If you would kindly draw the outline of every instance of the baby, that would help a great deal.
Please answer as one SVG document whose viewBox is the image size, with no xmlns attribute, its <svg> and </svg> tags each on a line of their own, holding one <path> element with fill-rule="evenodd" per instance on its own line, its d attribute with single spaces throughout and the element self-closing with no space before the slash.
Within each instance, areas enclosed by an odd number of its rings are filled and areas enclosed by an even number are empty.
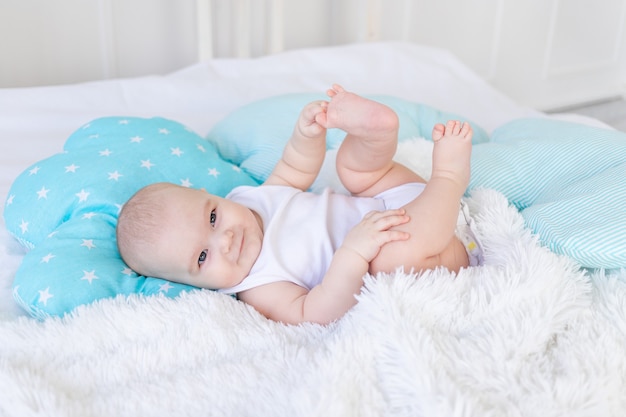
<svg viewBox="0 0 626 417">
<path fill-rule="evenodd" d="M 117 225 L 118 246 L 123 260 L 137 273 L 236 295 L 270 319 L 287 323 L 313 322 L 328 323 L 339 318 L 356 303 L 355 295 L 359 293 L 366 273 L 390 272 L 401 266 L 418 271 L 442 266 L 454 271 L 480 262 L 481 251 L 467 222 L 458 220 L 468 216 L 467 210 L 459 212 L 462 196 L 469 182 L 472 130 L 469 124 L 451 121 L 433 128 L 432 176 L 428 182 L 406 167 L 392 160 L 397 147 L 398 117 L 389 107 L 349 92 L 337 84 L 327 92 L 330 100 L 312 102 L 304 107 L 282 157 L 262 186 L 240 186 L 223 198 L 202 191 L 165 183 L 152 184 L 138 191 L 123 207 Z M 325 191 L 319 194 L 307 192 L 319 173 L 326 154 L 326 128 L 339 128 L 348 133 L 337 152 L 336 167 L 339 178 L 351 196 Z"/>
</svg>

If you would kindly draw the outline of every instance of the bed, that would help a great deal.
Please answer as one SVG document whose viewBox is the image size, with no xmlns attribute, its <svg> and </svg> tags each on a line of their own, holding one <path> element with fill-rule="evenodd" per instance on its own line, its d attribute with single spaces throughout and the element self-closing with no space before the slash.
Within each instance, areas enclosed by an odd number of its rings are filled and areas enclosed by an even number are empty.
<svg viewBox="0 0 626 417">
<path fill-rule="evenodd" d="M 626 134 L 612 130 L 598 120 L 570 114 L 549 115 L 520 105 L 490 86 L 446 50 L 400 42 L 378 42 L 296 50 L 253 59 L 214 59 L 167 75 L 0 91 L 0 195 L 5 215 L 0 232 L 0 353 L 0 409 L 3 415 L 342 415 L 544 415 L 621 415 L 626 406 L 626 278 L 624 218 L 623 200 L 600 200 L 614 209 L 600 217 L 613 228 L 613 238 L 599 252 L 587 253 L 585 242 L 562 242 L 541 228 L 557 229 L 545 215 L 579 203 L 599 213 L 597 189 L 619 194 L 624 187 Z M 87 302 L 70 293 L 39 294 L 27 299 L 20 291 L 26 282 L 52 279 L 45 274 L 22 272 L 27 262 L 38 268 L 55 256 L 30 256 L 46 242 L 22 237 L 20 226 L 28 206 L 11 213 L 17 188 L 49 157 L 61 158 L 77 150 L 69 146 L 98 134 L 88 130 L 105 126 L 112 137 L 132 123 L 167 124 L 167 131 L 185 130 L 191 141 L 215 144 L 218 154 L 255 181 L 263 180 L 300 103 L 324 91 L 334 81 L 358 93 L 389 101 L 405 118 L 397 158 L 428 178 L 432 145 L 427 132 L 434 122 L 452 115 L 471 121 L 479 131 L 468 198 L 485 250 L 485 264 L 453 275 L 441 269 L 416 275 L 407 270 L 367 277 L 357 305 L 343 318 L 327 326 L 311 324 L 289 326 L 269 321 L 232 297 L 208 291 L 145 285 L 131 294 L 110 292 Z M 559 164 L 555 151 L 589 139 L 603 152 L 595 154 L 583 145 L 585 164 Z M 314 188 L 339 187 L 331 165 L 338 137 L 330 141 L 326 164 Z M 41 300 L 71 300 L 58 310 L 45 310 Z M 603 228 L 583 216 L 583 224 L 566 223 L 567 228 Z M 88 159 L 80 164 L 59 162 L 68 172 L 92 164 Z M 45 188 L 32 189 L 34 201 L 51 198 Z M 41 236 L 54 232 L 67 218 L 41 231 Z M 77 257 L 63 260 L 89 272 Z M 133 175 L 153 181 L 137 167 Z M 107 277 L 83 278 L 91 284 Z M 515 179 L 525 175 L 525 190 Z M 598 253 L 608 253 L 613 257 L 598 259 Z M 545 142 L 556 146 L 547 154 Z M 41 219 L 53 214 L 39 210 Z M 513 172 L 522 164 L 527 171 Z"/>
</svg>

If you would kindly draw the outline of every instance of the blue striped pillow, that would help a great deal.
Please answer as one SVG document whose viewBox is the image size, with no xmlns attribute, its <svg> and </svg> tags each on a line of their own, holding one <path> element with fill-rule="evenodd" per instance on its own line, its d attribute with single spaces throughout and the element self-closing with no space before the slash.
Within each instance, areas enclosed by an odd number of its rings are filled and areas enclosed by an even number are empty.
<svg viewBox="0 0 626 417">
<path fill-rule="evenodd" d="M 472 176 L 469 189 L 481 187 L 492 188 L 502 192 L 521 212 L 527 224 L 539 237 L 544 244 L 556 253 L 567 255 L 579 262 L 582 266 L 594 268 L 617 268 L 626 267 L 626 133 L 547 119 L 520 119 L 502 126 L 493 132 L 491 143 L 475 145 L 472 162 Z"/>
</svg>

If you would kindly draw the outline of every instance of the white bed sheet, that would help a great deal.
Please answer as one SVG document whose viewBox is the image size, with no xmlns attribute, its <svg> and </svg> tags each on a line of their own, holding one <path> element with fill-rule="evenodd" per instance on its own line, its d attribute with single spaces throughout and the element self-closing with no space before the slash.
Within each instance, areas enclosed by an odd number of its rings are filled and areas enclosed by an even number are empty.
<svg viewBox="0 0 626 417">
<path fill-rule="evenodd" d="M 515 118 L 534 116 L 549 117 L 542 113 L 518 104 L 490 86 L 451 54 L 443 50 L 411 44 L 410 43 L 372 43 L 298 50 L 255 59 L 220 59 L 194 65 L 166 76 L 152 76 L 59 86 L 11 89 L 0 89 L 0 198 L 2 208 L 13 180 L 31 164 L 61 151 L 66 138 L 76 129 L 91 119 L 114 115 L 149 117 L 160 116 L 173 119 L 183 123 L 202 135 L 206 134 L 214 124 L 234 109 L 252 101 L 278 94 L 323 91 L 334 81 L 360 94 L 386 94 L 430 105 L 439 109 L 463 115 L 489 131 Z M 25 252 L 8 233 L 2 220 L 0 227 L 0 318 L 10 319 L 24 314 L 11 299 L 11 282 Z M 598 126 L 607 126 L 597 120 L 575 115 L 550 116 Z"/>
</svg>

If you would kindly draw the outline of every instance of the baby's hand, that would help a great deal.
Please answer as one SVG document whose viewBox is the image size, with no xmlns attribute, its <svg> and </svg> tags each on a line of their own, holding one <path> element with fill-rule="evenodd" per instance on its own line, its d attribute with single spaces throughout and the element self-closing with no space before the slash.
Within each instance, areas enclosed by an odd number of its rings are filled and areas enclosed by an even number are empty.
<svg viewBox="0 0 626 417">
<path fill-rule="evenodd" d="M 390 230 L 392 227 L 409 222 L 409 218 L 406 214 L 404 209 L 394 209 L 396 210 L 373 211 L 365 215 L 363 219 L 347 234 L 342 246 L 355 252 L 369 263 L 377 256 L 382 246 L 392 241 L 407 240 L 410 235 L 406 232 L 395 230 Z"/>
<path fill-rule="evenodd" d="M 328 102 L 324 101 L 315 101 L 306 105 L 301 112 L 297 124 L 297 126 L 300 132 L 304 137 L 315 138 L 324 133 L 325 129 L 324 123 L 326 119 L 325 116 Z"/>
</svg>

